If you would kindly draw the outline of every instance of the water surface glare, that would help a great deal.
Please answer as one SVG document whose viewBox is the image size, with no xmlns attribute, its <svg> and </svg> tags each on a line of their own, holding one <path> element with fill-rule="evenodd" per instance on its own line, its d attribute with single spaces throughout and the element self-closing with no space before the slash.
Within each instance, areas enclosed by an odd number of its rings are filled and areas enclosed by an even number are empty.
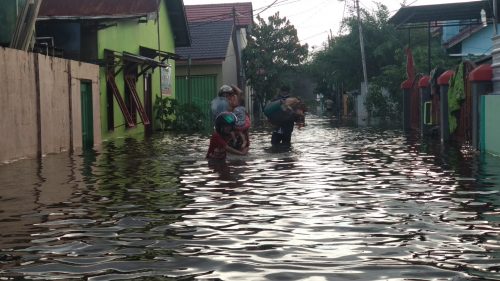
<svg viewBox="0 0 500 281">
<path fill-rule="evenodd" d="M 208 136 L 199 134 L 165 134 L 146 140 L 127 139 L 106 144 L 101 151 L 76 155 L 60 154 L 47 156 L 40 161 L 24 160 L 0 166 L 0 280 L 13 280 L 225 280 L 500 280 L 500 158 L 467 153 L 405 135 L 399 130 L 334 126 L 328 119 L 309 118 L 306 128 L 294 132 L 292 149 L 272 149 L 269 144 L 270 133 L 259 127 L 252 131 L 251 154 L 245 157 L 230 156 L 227 165 L 209 165 L 204 158 L 208 144 Z"/>
</svg>

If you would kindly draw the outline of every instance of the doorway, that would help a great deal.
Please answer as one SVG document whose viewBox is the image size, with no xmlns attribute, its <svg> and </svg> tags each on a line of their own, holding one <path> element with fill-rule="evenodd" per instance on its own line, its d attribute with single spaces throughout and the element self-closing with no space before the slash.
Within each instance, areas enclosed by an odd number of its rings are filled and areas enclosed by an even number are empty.
<svg viewBox="0 0 500 281">
<path fill-rule="evenodd" d="M 94 144 L 94 137 L 93 110 L 92 87 L 92 82 L 82 81 L 80 86 L 81 92 L 81 97 L 82 131 L 82 149 L 89 149 L 93 148 Z"/>
</svg>

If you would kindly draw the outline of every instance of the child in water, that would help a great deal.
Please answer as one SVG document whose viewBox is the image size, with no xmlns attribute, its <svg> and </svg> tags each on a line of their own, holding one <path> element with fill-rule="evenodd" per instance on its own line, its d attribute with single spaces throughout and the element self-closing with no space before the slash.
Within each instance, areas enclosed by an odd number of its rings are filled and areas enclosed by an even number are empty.
<svg viewBox="0 0 500 281">
<path fill-rule="evenodd" d="M 233 113 L 227 112 L 222 112 L 216 117 L 215 122 L 215 129 L 210 140 L 209 148 L 207 153 L 206 158 L 210 159 L 214 159 L 225 160 L 227 152 L 238 155 L 246 155 L 248 152 L 248 147 L 244 147 L 240 149 L 236 149 L 228 145 L 228 141 L 232 138 L 231 134 L 234 130 L 235 125 L 237 118 Z"/>
<path fill-rule="evenodd" d="M 244 105 L 245 103 L 244 98 L 240 92 L 238 96 L 237 102 L 238 101 L 237 105 L 233 110 L 233 112 L 237 118 L 235 125 L 234 136 L 234 145 L 232 144 L 231 146 L 238 149 L 249 147 L 249 129 L 251 125 L 250 117 L 249 116 Z"/>
</svg>

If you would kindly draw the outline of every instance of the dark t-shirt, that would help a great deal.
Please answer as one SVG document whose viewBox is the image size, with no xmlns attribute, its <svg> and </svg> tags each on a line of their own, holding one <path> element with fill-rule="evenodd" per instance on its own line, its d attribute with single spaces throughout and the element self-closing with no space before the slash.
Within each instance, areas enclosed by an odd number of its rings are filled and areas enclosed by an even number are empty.
<svg viewBox="0 0 500 281">
<path fill-rule="evenodd" d="M 216 132 L 214 132 L 211 137 L 208 151 L 206 157 L 206 158 L 215 159 L 225 159 L 226 157 L 226 147 L 227 143 L 226 139 Z"/>
</svg>

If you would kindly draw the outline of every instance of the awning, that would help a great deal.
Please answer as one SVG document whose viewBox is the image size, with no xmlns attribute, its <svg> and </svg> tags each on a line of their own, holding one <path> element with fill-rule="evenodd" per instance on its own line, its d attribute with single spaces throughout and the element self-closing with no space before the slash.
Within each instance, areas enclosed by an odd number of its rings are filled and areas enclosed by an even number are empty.
<svg viewBox="0 0 500 281">
<path fill-rule="evenodd" d="M 481 11 L 483 8 L 486 13 L 487 18 L 493 18 L 493 10 L 488 0 L 485 1 L 477 1 L 458 3 L 440 4 L 432 5 L 412 6 L 402 7 L 389 19 L 389 23 L 395 24 L 398 28 L 406 28 L 427 26 L 427 23 L 434 22 L 433 26 L 443 26 L 450 25 L 450 21 L 461 21 L 458 23 L 452 23 L 455 25 L 464 25 L 481 24 Z"/>
<path fill-rule="evenodd" d="M 114 71 L 116 76 L 123 68 L 125 62 L 134 64 L 143 67 L 141 71 L 138 75 L 139 77 L 148 71 L 149 69 L 153 69 L 157 67 L 168 67 L 168 64 L 163 63 L 147 57 L 130 53 L 125 51 L 121 53 L 113 50 L 105 49 L 105 57 L 103 65 L 109 66 L 114 65 L 119 67 L 118 71 Z"/>
<path fill-rule="evenodd" d="M 140 48 L 139 52 L 141 56 L 143 56 L 147 57 L 151 59 L 155 59 L 158 56 L 161 62 L 168 61 L 168 59 L 176 60 L 180 60 L 180 56 L 176 54 L 168 52 L 158 50 L 146 47 L 140 46 Z"/>
</svg>

